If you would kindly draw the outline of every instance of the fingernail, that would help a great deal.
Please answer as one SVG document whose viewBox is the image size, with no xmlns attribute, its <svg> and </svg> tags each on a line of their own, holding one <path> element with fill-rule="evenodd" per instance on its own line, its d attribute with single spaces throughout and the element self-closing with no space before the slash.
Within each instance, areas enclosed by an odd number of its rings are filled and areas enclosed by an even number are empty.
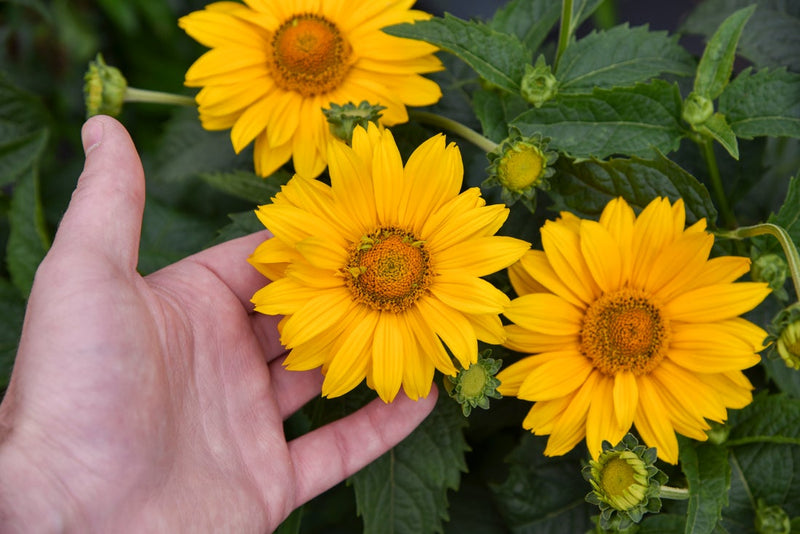
<svg viewBox="0 0 800 534">
<path fill-rule="evenodd" d="M 85 156 L 88 156 L 93 150 L 99 146 L 102 140 L 104 129 L 103 121 L 93 117 L 84 123 L 81 133 Z"/>
</svg>

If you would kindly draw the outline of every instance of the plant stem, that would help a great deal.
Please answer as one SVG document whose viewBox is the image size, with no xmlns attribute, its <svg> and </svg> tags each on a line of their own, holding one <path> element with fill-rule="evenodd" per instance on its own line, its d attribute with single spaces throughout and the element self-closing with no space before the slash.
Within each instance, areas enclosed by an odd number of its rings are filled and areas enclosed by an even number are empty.
<svg viewBox="0 0 800 534">
<path fill-rule="evenodd" d="M 493 151 L 498 145 L 492 141 L 477 132 L 458 122 L 434 113 L 411 110 L 409 113 L 410 118 L 426 124 L 443 128 L 461 137 L 487 152 Z"/>
<path fill-rule="evenodd" d="M 189 106 L 196 106 L 196 100 L 192 97 L 163 92 L 127 87 L 124 99 L 127 102 L 141 102 L 180 105 Z"/>
<path fill-rule="evenodd" d="M 553 72 L 556 72 L 561 56 L 566 49 L 572 32 L 572 22 L 573 0 L 562 0 L 561 20 L 560 24 L 558 46 L 553 68 Z"/>
<path fill-rule="evenodd" d="M 660 491 L 659 497 L 663 499 L 680 500 L 685 500 L 689 499 L 689 490 L 686 488 L 679 488 L 668 486 L 661 486 Z"/>
<path fill-rule="evenodd" d="M 708 168 L 711 184 L 719 206 L 722 217 L 727 227 L 734 228 L 737 226 L 737 222 L 728 202 L 723 186 L 713 147 L 713 142 L 707 139 L 698 142 L 701 149 Z"/>
<path fill-rule="evenodd" d="M 738 239 L 742 239 L 766 234 L 771 235 L 778 240 L 784 252 L 790 272 L 796 294 L 800 299 L 800 255 L 791 238 L 784 228 L 770 223 L 762 223 L 752 226 L 742 227 L 729 231 L 716 232 L 716 235 L 727 238 Z"/>
</svg>

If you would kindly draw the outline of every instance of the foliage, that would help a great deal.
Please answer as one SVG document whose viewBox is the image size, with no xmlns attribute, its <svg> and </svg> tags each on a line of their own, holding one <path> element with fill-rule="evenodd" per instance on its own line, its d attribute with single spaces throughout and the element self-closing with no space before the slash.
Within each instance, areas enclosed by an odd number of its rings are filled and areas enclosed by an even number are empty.
<svg viewBox="0 0 800 534">
<path fill-rule="evenodd" d="M 481 134 L 485 145 L 476 148 L 451 131 L 465 158 L 465 185 L 480 185 L 486 177 L 486 146 L 498 145 L 513 132 L 548 138 L 548 149 L 558 153 L 553 175 L 535 204 L 515 203 L 502 233 L 537 242 L 539 225 L 562 210 L 595 219 L 609 199 L 620 196 L 638 211 L 657 195 L 685 201 L 688 224 L 705 218 L 710 228 L 734 229 L 738 221 L 771 223 L 786 230 L 789 245 L 800 246 L 800 55 L 800 3 L 775 0 L 703 0 L 686 18 L 680 32 L 704 35 L 709 41 L 698 50 L 685 48 L 679 34 L 622 23 L 595 29 L 590 20 L 601 1 L 574 1 L 569 24 L 560 24 L 561 6 L 552 0 L 510 0 L 486 21 L 448 14 L 385 29 L 392 35 L 423 40 L 438 46 L 447 71 L 433 75 L 443 88 L 444 99 L 425 111 L 459 120 Z M 0 6 L 0 178 L 0 387 L 7 386 L 32 280 L 66 206 L 83 162 L 78 132 L 85 114 L 80 93 L 87 62 L 99 52 L 125 75 L 130 85 L 185 94 L 183 75 L 202 49 L 177 29 L 176 18 L 205 5 L 204 0 L 155 0 L 84 2 L 16 0 Z M 288 520 L 280 532 L 342 532 L 354 523 L 331 509 L 357 514 L 365 532 L 555 533 L 600 530 L 591 518 L 598 512 L 583 500 L 589 488 L 580 473 L 588 454 L 582 444 L 562 458 L 544 457 L 544 440 L 521 429 L 524 404 L 512 399 L 494 400 L 488 412 L 475 409 L 467 420 L 448 395 L 441 395 L 435 413 L 398 447 Z M 761 364 L 747 373 L 756 390 L 755 401 L 741 410 L 730 410 L 728 423 L 713 430 L 710 442 L 680 439 L 680 468 L 663 465 L 672 485 L 688 489 L 688 501 L 665 501 L 661 514 L 644 516 L 637 532 L 752 533 L 759 507 L 778 506 L 791 518 L 800 517 L 800 376 L 767 350 Z M 121 115 L 143 157 L 149 187 L 138 270 L 146 274 L 210 245 L 262 229 L 252 212 L 257 204 L 268 203 L 293 173 L 288 165 L 266 180 L 254 174 L 250 150 L 235 155 L 227 132 L 208 132 L 200 126 L 195 110 L 127 103 Z M 791 254 L 769 235 L 733 242 L 719 239 L 715 251 L 755 257 L 768 253 Z M 412 115 L 412 122 L 393 131 L 404 154 L 442 127 Z M 554 79 L 553 89 L 534 103 L 521 91 L 534 64 Z M 316 402 L 308 427 L 355 409 L 360 402 Z M 771 297 L 751 318 L 765 327 L 787 303 Z M 520 356 L 498 347 L 494 353 L 510 364 Z M 797 301 L 796 287 L 786 281 L 790 302 Z M 566 28 L 570 38 L 557 45 L 554 38 Z M 488 188 L 482 193 L 492 203 L 500 193 Z M 508 289 L 507 281 L 498 276 L 497 287 Z"/>
</svg>

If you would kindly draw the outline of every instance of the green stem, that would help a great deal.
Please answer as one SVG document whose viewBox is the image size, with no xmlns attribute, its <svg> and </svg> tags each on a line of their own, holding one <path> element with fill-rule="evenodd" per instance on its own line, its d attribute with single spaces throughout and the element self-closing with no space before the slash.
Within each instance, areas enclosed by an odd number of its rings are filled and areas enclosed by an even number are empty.
<svg viewBox="0 0 800 534">
<path fill-rule="evenodd" d="M 572 22 L 573 0 L 562 0 L 561 20 L 559 34 L 558 47 L 553 68 L 553 72 L 557 71 L 558 66 L 561 56 L 566 49 L 572 32 Z"/>
<path fill-rule="evenodd" d="M 778 240 L 784 252 L 788 264 L 796 295 L 800 298 L 800 255 L 791 238 L 787 231 L 781 227 L 770 223 L 763 223 L 746 227 L 741 227 L 734 230 L 715 232 L 720 237 L 738 239 L 742 239 L 766 234 L 771 235 Z"/>
<path fill-rule="evenodd" d="M 196 106 L 196 100 L 192 97 L 163 92 L 127 87 L 125 94 L 124 101 L 129 102 L 138 102 L 155 103 L 190 106 Z"/>
<path fill-rule="evenodd" d="M 434 113 L 410 110 L 409 115 L 411 119 L 430 125 L 443 128 L 461 137 L 487 152 L 490 152 L 497 148 L 497 144 L 477 132 L 458 122 Z"/>
<path fill-rule="evenodd" d="M 660 491 L 659 497 L 663 499 L 680 500 L 689 500 L 689 490 L 686 488 L 679 488 L 668 486 L 661 486 Z"/>
<path fill-rule="evenodd" d="M 722 181 L 713 147 L 712 141 L 706 139 L 701 141 L 697 141 L 701 149 L 708 168 L 711 184 L 719 206 L 722 217 L 728 227 L 733 228 L 737 227 L 737 222 L 728 202 L 723 186 Z"/>
</svg>

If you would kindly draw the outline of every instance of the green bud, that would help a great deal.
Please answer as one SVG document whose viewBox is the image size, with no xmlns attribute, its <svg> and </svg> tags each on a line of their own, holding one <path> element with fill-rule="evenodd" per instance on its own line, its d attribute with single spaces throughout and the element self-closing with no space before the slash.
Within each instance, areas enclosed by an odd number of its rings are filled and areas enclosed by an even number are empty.
<svg viewBox="0 0 800 534">
<path fill-rule="evenodd" d="M 377 124 L 382 114 L 381 111 L 387 108 L 384 106 L 376 105 L 372 105 L 365 100 L 357 106 L 350 102 L 342 106 L 336 104 L 331 101 L 330 108 L 323 108 L 323 112 L 328 122 L 331 133 L 338 138 L 343 140 L 349 144 L 352 142 L 352 138 L 353 132 L 356 126 L 361 126 L 366 129 L 370 121 Z"/>
<path fill-rule="evenodd" d="M 783 257 L 777 254 L 765 254 L 756 258 L 753 262 L 751 269 L 751 278 L 755 281 L 768 283 L 769 287 L 777 296 L 783 300 L 788 298 L 784 286 L 786 280 L 789 274 L 789 269 L 787 263 Z"/>
<path fill-rule="evenodd" d="M 445 376 L 444 381 L 445 389 L 451 397 L 461 404 L 463 413 L 466 418 L 474 407 L 485 409 L 489 409 L 489 398 L 502 398 L 496 388 L 501 384 L 495 376 L 502 364 L 502 360 L 489 358 L 492 351 L 488 350 L 478 356 L 478 361 L 467 368 L 460 370 L 455 377 Z"/>
<path fill-rule="evenodd" d="M 713 115 L 714 111 L 714 106 L 712 100 L 699 94 L 691 92 L 683 103 L 682 118 L 693 127 L 701 125 Z"/>
<path fill-rule="evenodd" d="M 779 506 L 766 506 L 764 499 L 759 499 L 757 505 L 755 523 L 755 529 L 758 534 L 789 534 L 791 531 L 791 523 L 788 514 Z"/>
<path fill-rule="evenodd" d="M 547 101 L 553 98 L 557 93 L 557 87 L 558 83 L 550 68 L 546 63 L 544 57 L 540 54 L 534 66 L 526 65 L 525 71 L 521 83 L 521 94 L 525 100 L 532 104 L 537 108 Z"/>
<path fill-rule="evenodd" d="M 795 370 L 800 370 L 800 321 L 796 321 L 787 325 L 780 334 L 776 343 L 776 349 L 786 365 Z"/>
<path fill-rule="evenodd" d="M 711 429 L 706 430 L 709 442 L 716 445 L 720 445 L 726 442 L 730 434 L 731 427 L 728 425 L 711 421 Z"/>
<path fill-rule="evenodd" d="M 89 63 L 89 68 L 84 77 L 84 94 L 87 118 L 100 114 L 105 114 L 116 117 L 121 111 L 127 88 L 127 81 L 118 69 L 105 63 L 102 55 L 98 53 L 95 60 Z"/>
</svg>

